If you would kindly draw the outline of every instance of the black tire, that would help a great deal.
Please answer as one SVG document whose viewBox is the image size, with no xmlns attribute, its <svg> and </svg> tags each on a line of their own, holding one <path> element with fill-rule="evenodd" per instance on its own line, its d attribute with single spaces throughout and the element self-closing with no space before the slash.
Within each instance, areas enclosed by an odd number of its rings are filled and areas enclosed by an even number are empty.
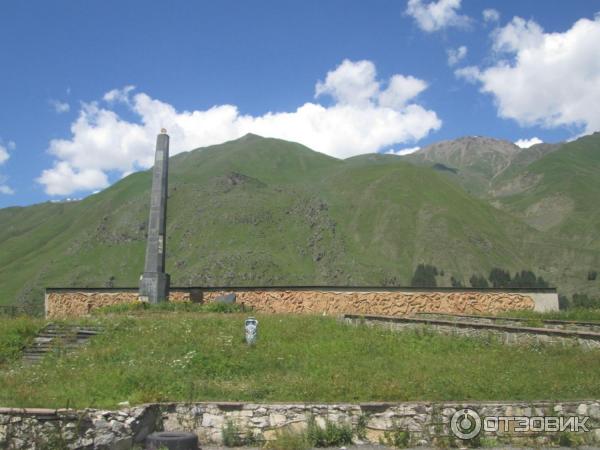
<svg viewBox="0 0 600 450">
<path fill-rule="evenodd" d="M 198 442 L 198 438 L 194 433 L 180 432 L 156 432 L 149 435 L 146 439 L 146 450 L 157 450 L 161 448 L 166 448 L 170 450 L 199 450 Z"/>
</svg>

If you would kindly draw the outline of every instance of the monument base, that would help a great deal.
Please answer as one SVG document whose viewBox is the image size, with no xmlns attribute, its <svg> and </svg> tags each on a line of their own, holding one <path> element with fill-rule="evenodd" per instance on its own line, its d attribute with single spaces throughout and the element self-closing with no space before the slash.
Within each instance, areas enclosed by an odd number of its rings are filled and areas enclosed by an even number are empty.
<svg viewBox="0 0 600 450">
<path fill-rule="evenodd" d="M 144 272 L 140 279 L 139 294 L 140 300 L 153 304 L 168 301 L 169 294 L 170 280 L 170 274 L 154 272 Z"/>
</svg>

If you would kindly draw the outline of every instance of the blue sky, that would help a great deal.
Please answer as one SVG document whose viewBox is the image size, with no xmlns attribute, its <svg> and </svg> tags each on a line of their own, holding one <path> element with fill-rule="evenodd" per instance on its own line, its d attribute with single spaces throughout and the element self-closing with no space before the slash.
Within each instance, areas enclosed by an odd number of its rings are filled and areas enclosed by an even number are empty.
<svg viewBox="0 0 600 450">
<path fill-rule="evenodd" d="M 353 1 L 347 0 L 170 2 L 146 1 L 7 1 L 0 2 L 0 207 L 31 204 L 52 199 L 79 198 L 110 184 L 131 172 L 151 166 L 154 135 L 165 125 L 172 137 L 172 153 L 221 142 L 249 132 L 300 141 L 319 151 L 339 157 L 374 151 L 400 151 L 466 135 L 482 135 L 514 141 L 536 137 L 548 143 L 564 140 L 600 129 L 600 45 L 600 1 L 527 1 L 441 0 Z"/>
</svg>

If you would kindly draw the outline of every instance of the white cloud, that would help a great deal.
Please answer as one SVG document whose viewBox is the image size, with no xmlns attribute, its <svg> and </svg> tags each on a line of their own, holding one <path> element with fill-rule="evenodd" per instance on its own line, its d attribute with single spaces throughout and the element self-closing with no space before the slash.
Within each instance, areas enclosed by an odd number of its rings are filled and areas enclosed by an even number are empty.
<svg viewBox="0 0 600 450">
<path fill-rule="evenodd" d="M 49 101 L 52 107 L 54 108 L 55 112 L 59 114 L 68 112 L 70 110 L 70 106 L 69 104 L 65 102 L 61 102 L 53 99 Z"/>
<path fill-rule="evenodd" d="M 85 169 L 75 172 L 69 164 L 65 161 L 56 163 L 52 169 L 44 170 L 37 181 L 46 186 L 46 192 L 50 195 L 67 195 L 73 192 L 80 191 L 89 191 L 98 187 L 107 187 L 109 183 L 106 174 L 100 170 L 94 169 Z"/>
<path fill-rule="evenodd" d="M 481 74 L 481 72 L 478 67 L 474 66 L 468 66 L 455 70 L 454 73 L 458 78 L 462 78 L 469 82 L 474 83 L 478 81 Z"/>
<path fill-rule="evenodd" d="M 378 103 L 380 107 L 388 107 L 396 110 L 404 107 L 408 101 L 413 99 L 427 88 L 427 84 L 424 81 L 411 76 L 394 75 L 390 79 L 387 89 L 386 89 L 378 94 Z"/>
<path fill-rule="evenodd" d="M 0 164 L 2 164 L 9 159 L 10 156 L 6 147 L 0 144 Z"/>
<path fill-rule="evenodd" d="M 128 103 L 129 99 L 129 95 L 136 87 L 132 85 L 128 85 L 121 89 L 114 89 L 104 94 L 103 100 L 107 102 L 121 102 Z"/>
<path fill-rule="evenodd" d="M 597 111 L 600 100 L 600 45 L 600 18 L 579 20 L 569 29 L 563 32 L 547 33 L 535 22 L 516 17 L 509 24 L 495 32 L 493 47 L 500 59 L 491 66 L 482 68 L 472 67 L 460 69 L 455 72 L 458 76 L 481 84 L 481 91 L 494 97 L 500 117 L 513 119 L 523 126 L 539 125 L 549 128 L 564 126 L 580 126 L 586 134 L 600 129 L 600 116 Z"/>
<path fill-rule="evenodd" d="M 370 61 L 365 60 L 354 62 L 345 59 L 339 67 L 335 70 L 328 72 L 325 82 L 318 81 L 315 90 L 315 98 L 326 94 L 331 96 L 337 104 L 348 105 L 368 105 L 373 97 L 379 92 L 379 83 L 376 79 L 376 70 L 374 64 Z"/>
<path fill-rule="evenodd" d="M 500 18 L 500 14 L 497 10 L 491 8 L 483 10 L 482 15 L 485 22 L 498 22 Z"/>
<path fill-rule="evenodd" d="M 455 49 L 448 49 L 447 51 L 448 61 L 448 65 L 453 66 L 457 64 L 466 57 L 468 50 L 466 46 L 461 46 Z"/>
<path fill-rule="evenodd" d="M 415 19 L 418 25 L 423 31 L 432 32 L 440 30 L 449 27 L 467 27 L 470 23 L 470 18 L 457 12 L 461 6 L 461 0 L 443 0 L 433 1 L 429 3 L 423 3 L 423 0 L 409 0 L 407 6 L 406 13 Z"/>
<path fill-rule="evenodd" d="M 391 154 L 400 156 L 410 154 L 420 150 L 421 147 L 417 146 L 413 147 L 396 150 L 394 149 L 391 149 L 385 152 L 387 154 Z"/>
<path fill-rule="evenodd" d="M 326 75 L 325 81 L 316 83 L 315 92 L 317 97 L 330 95 L 334 103 L 329 106 L 308 102 L 289 112 L 269 112 L 261 116 L 242 115 L 234 105 L 217 105 L 206 110 L 178 111 L 172 105 L 150 97 L 145 93 L 134 93 L 131 86 L 110 91 L 104 97 L 104 102 L 84 104 L 77 119 L 71 124 L 71 138 L 51 140 L 48 151 L 56 158 L 54 166 L 44 171 L 37 181 L 45 186 L 46 192 L 51 195 L 68 195 L 77 191 L 90 191 L 108 186 L 108 174 L 115 171 L 119 176 L 152 166 L 156 135 L 163 126 L 171 135 L 171 155 L 198 147 L 216 144 L 240 137 L 249 132 L 265 136 L 300 142 L 318 151 L 340 158 L 374 152 L 392 145 L 417 141 L 442 125 L 434 111 L 426 109 L 415 102 L 415 97 L 427 87 L 425 82 L 410 76 L 396 74 L 388 80 L 378 80 L 374 64 L 369 61 L 346 61 Z M 134 122 L 124 119 L 111 109 L 116 101 L 126 105 L 138 120 Z"/>
<path fill-rule="evenodd" d="M 539 144 L 544 142 L 541 139 L 537 137 L 532 137 L 534 138 L 526 139 L 520 139 L 515 142 L 515 146 L 516 145 L 521 148 L 528 148 L 534 145 Z"/>
<path fill-rule="evenodd" d="M 4 145 L 0 139 L 0 165 L 6 162 L 10 157 L 9 150 L 13 150 L 17 147 L 14 141 L 10 141 Z M 7 195 L 14 194 L 14 190 L 5 184 L 6 180 L 6 177 L 0 174 L 0 194 L 5 194 Z"/>
</svg>

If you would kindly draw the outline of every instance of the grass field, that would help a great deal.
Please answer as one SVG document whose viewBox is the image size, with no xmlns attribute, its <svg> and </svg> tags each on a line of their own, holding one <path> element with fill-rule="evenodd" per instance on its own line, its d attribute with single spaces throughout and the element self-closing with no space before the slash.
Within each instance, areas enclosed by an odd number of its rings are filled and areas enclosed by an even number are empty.
<svg viewBox="0 0 600 450">
<path fill-rule="evenodd" d="M 0 336 L 5 363 L 0 369 L 0 405 L 26 407 L 95 407 L 112 408 L 124 400 L 134 404 L 159 401 L 252 401 L 256 402 L 297 401 L 332 402 L 430 400 L 518 400 L 599 398 L 600 352 L 551 346 L 507 347 L 496 342 L 415 332 L 395 333 L 378 329 L 345 325 L 330 317 L 308 316 L 259 315 L 259 339 L 256 347 L 248 347 L 243 340 L 243 322 L 247 314 L 236 313 L 228 314 L 187 311 L 168 311 L 164 310 L 128 311 L 93 317 L 87 321 L 106 326 L 107 333 L 92 340 L 88 347 L 68 356 L 49 356 L 38 366 L 22 367 L 15 351 L 42 322 L 28 319 L 3 320 Z"/>
<path fill-rule="evenodd" d="M 512 311 L 499 314 L 504 317 L 519 318 L 538 320 L 559 320 L 572 321 L 595 322 L 600 322 L 600 309 L 573 308 L 565 311 L 552 311 L 543 313 L 531 311 Z"/>
</svg>

